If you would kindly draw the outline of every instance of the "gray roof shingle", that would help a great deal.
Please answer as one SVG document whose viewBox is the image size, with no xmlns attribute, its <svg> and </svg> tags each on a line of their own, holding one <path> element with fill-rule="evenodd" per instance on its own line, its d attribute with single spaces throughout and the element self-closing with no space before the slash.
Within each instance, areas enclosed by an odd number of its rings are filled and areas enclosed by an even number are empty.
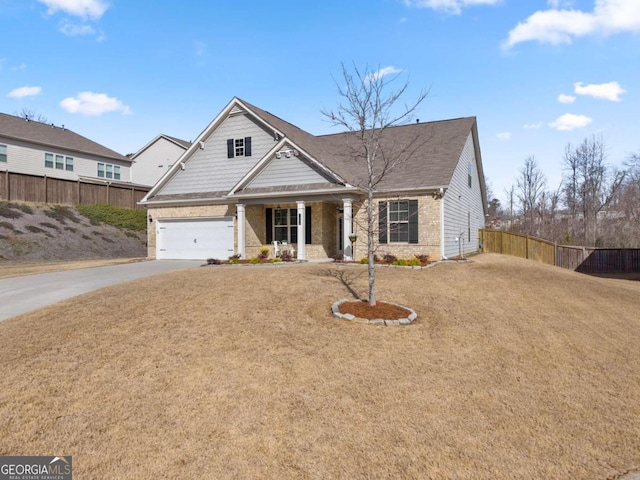
<svg viewBox="0 0 640 480">
<path fill-rule="evenodd" d="M 31 120 L 27 121 L 23 118 L 0 113 L 0 136 L 21 141 L 55 149 L 63 149 L 79 153 L 87 154 L 113 160 L 130 163 L 129 159 L 114 151 L 82 136 L 68 129 Z"/>
<path fill-rule="evenodd" d="M 465 117 L 456 119 L 410 124 L 386 128 L 381 137 L 380 152 L 388 158 L 401 158 L 396 167 L 386 174 L 378 187 L 381 190 L 423 188 L 448 186 L 467 140 L 476 123 L 476 117 Z M 362 154 L 362 145 L 357 136 L 357 132 L 352 132 L 315 136 L 247 102 L 240 100 L 266 123 L 279 130 L 289 139 L 310 154 L 318 161 L 352 185 L 361 186 L 366 183 L 367 175 L 366 162 Z"/>
</svg>

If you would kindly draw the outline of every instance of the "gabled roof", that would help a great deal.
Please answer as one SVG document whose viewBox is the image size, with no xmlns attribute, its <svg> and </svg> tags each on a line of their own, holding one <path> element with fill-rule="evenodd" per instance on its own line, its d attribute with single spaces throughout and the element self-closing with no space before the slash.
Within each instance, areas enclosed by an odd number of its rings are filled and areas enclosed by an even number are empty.
<svg viewBox="0 0 640 480">
<path fill-rule="evenodd" d="M 450 182 L 463 149 L 470 133 L 475 132 L 476 124 L 476 117 L 465 117 L 456 119 L 419 123 L 390 127 L 383 132 L 381 140 L 383 150 L 388 156 L 400 151 L 404 152 L 402 163 L 387 175 L 378 187 L 382 190 L 447 187 Z M 291 140 L 315 157 L 314 159 L 353 185 L 362 185 L 366 180 L 366 162 L 359 158 L 361 147 L 356 132 L 352 132 L 315 136 L 241 99 L 240 101 L 264 121 L 281 131 Z"/>
<path fill-rule="evenodd" d="M 163 134 L 159 134 L 153 139 L 133 155 L 131 156 L 131 160 L 135 160 L 139 156 L 146 150 L 151 146 L 161 139 L 165 139 L 167 141 L 176 145 L 184 150 L 186 150 L 191 146 L 191 142 L 179 139 L 178 138 Z"/>
<path fill-rule="evenodd" d="M 402 152 L 403 161 L 385 176 L 376 189 L 383 191 L 427 190 L 448 187 L 469 136 L 473 138 L 478 171 L 482 174 L 475 116 L 455 119 L 418 123 L 387 128 L 382 134 L 381 153 L 390 156 Z M 361 157 L 362 145 L 354 132 L 315 136 L 288 122 L 235 96 L 230 102 L 200 135 L 180 159 L 180 163 L 186 161 L 195 149 L 194 145 L 204 140 L 230 115 L 242 112 L 251 115 L 279 138 L 301 150 L 309 160 L 316 163 L 349 188 L 363 186 L 366 182 L 367 172 L 366 163 Z M 227 194 L 234 195 L 262 166 L 270 154 L 259 160 L 255 167 L 237 185 L 230 185 Z M 172 176 L 168 174 L 152 190 L 142 202 L 148 202 Z M 177 170 L 179 161 L 172 169 Z"/>
<path fill-rule="evenodd" d="M 12 139 L 47 147 L 53 150 L 62 149 L 118 161 L 131 163 L 131 161 L 122 155 L 114 151 L 65 128 L 43 123 L 14 116 L 0 113 L 0 137 Z"/>
</svg>

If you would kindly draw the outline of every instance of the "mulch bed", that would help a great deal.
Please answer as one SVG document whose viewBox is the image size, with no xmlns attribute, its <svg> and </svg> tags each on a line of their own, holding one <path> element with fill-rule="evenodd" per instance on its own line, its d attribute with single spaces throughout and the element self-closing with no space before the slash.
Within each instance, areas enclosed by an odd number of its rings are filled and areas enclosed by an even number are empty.
<svg viewBox="0 0 640 480">
<path fill-rule="evenodd" d="M 371 320 L 375 319 L 396 320 L 407 317 L 410 313 L 407 309 L 394 305 L 385 302 L 377 301 L 375 306 L 370 306 L 368 301 L 351 301 L 340 304 L 339 309 L 340 313 L 344 314 L 348 313 L 353 315 L 356 317 Z"/>
</svg>

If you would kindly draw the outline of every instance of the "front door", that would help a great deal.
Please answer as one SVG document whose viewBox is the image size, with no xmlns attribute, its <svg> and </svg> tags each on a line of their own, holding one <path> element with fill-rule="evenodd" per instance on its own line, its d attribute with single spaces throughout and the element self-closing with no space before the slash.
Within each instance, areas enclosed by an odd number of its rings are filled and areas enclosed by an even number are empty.
<svg viewBox="0 0 640 480">
<path fill-rule="evenodd" d="M 343 226 L 344 228 L 343 219 L 343 215 L 339 214 L 337 217 L 337 226 L 336 230 L 337 234 L 337 254 L 344 254 L 344 247 L 343 242 L 344 238 L 343 231 L 344 233 Z"/>
</svg>

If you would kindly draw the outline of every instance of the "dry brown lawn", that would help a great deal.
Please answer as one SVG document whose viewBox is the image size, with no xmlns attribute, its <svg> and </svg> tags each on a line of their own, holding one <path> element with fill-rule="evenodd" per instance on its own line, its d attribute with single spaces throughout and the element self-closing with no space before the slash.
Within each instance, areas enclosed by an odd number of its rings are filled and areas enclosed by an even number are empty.
<svg viewBox="0 0 640 480">
<path fill-rule="evenodd" d="M 82 260 L 63 261 L 33 262 L 0 263 L 0 279 L 5 278 L 43 273 L 47 273 L 68 270 L 88 268 L 141 261 L 145 258 L 119 258 L 117 259 L 104 259 Z"/>
<path fill-rule="evenodd" d="M 591 277 L 505 256 L 481 255 L 468 264 L 442 265 L 426 270 L 378 269 L 379 298 L 414 307 L 420 317 L 407 327 L 373 327 L 334 319 L 329 312 L 332 301 L 366 291 L 365 267 L 321 265 L 229 267 L 207 267 L 160 275 L 95 292 L 0 323 L 0 455 L 72 455 L 76 479 L 239 478 L 606 479 L 640 467 L 640 283 Z"/>
</svg>

